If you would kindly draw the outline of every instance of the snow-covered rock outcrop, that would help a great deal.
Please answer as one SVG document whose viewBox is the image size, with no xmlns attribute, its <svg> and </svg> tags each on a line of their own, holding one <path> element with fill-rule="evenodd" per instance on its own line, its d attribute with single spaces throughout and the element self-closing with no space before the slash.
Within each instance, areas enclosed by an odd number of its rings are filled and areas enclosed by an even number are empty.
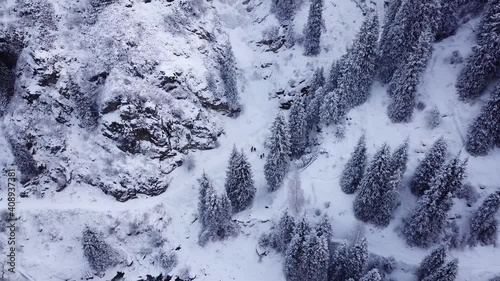
<svg viewBox="0 0 500 281">
<path fill-rule="evenodd" d="M 230 113 L 223 96 L 216 60 L 227 37 L 218 25 L 218 14 L 208 1 L 133 1 L 129 0 L 37 1 L 18 0 L 7 2 L 1 13 L 0 27 L 3 31 L 0 42 L 1 75 L 10 79 L 2 79 L 3 134 L 11 145 L 3 148 L 5 152 L 11 151 L 27 185 L 23 194 L 27 196 L 34 190 L 41 194 L 49 190 L 60 190 L 73 183 L 85 183 L 95 186 L 123 201 L 140 194 L 156 195 L 162 193 L 168 186 L 167 174 L 180 165 L 187 152 L 202 149 L 211 149 L 217 146 L 217 139 L 223 132 L 218 122 L 219 115 Z"/>
</svg>

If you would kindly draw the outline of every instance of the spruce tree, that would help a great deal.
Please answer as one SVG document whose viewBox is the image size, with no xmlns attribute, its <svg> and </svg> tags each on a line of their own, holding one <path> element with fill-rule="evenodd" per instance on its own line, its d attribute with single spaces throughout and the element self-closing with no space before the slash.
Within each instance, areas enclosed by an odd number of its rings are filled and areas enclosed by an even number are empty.
<svg viewBox="0 0 500 281">
<path fill-rule="evenodd" d="M 324 68 L 322 67 L 316 69 L 313 75 L 313 78 L 310 85 L 309 90 L 309 95 L 313 94 L 315 92 L 320 88 L 324 86 L 325 84 Z"/>
<path fill-rule="evenodd" d="M 332 227 L 329 217 L 325 214 L 326 215 L 323 215 L 320 221 L 316 227 L 316 234 L 319 236 L 324 236 L 328 242 L 331 240 L 333 234 Z"/>
<path fill-rule="evenodd" d="M 340 179 L 340 186 L 342 191 L 347 194 L 353 194 L 358 188 L 361 181 L 363 177 L 367 161 L 366 149 L 366 139 L 364 133 L 360 138 L 354 150 L 351 154 L 351 156 L 345 166 Z"/>
<path fill-rule="evenodd" d="M 420 281 L 436 272 L 445 262 L 446 258 L 446 248 L 443 244 L 435 249 L 428 255 L 423 259 L 416 273 L 418 280 Z"/>
<path fill-rule="evenodd" d="M 225 188 L 227 195 L 231 202 L 233 212 L 237 213 L 245 209 L 251 205 L 255 196 L 256 191 L 250 165 L 243 151 L 242 150 L 239 154 L 234 148 L 229 161 L 229 165 L 227 170 Z"/>
<path fill-rule="evenodd" d="M 443 138 L 439 138 L 433 145 L 430 150 L 426 153 L 425 157 L 416 168 L 415 172 L 410 184 L 410 188 L 412 193 L 417 196 L 422 196 L 426 190 L 430 189 L 430 182 L 433 177 L 438 173 L 440 168 L 445 161 L 446 156 L 447 152 L 447 144 Z"/>
<path fill-rule="evenodd" d="M 280 252 L 285 252 L 294 234 L 295 228 L 295 222 L 294 218 L 289 215 L 288 212 L 285 211 L 279 221 L 276 234 L 277 250 Z"/>
<path fill-rule="evenodd" d="M 375 269 L 370 270 L 369 272 L 360 279 L 360 281 L 382 281 L 382 278 L 380 274 L 379 273 L 378 269 L 375 268 Z"/>
<path fill-rule="evenodd" d="M 300 158 L 303 154 L 307 146 L 308 137 L 307 122 L 306 107 L 304 98 L 299 95 L 295 100 L 290 110 L 289 120 L 290 138 L 290 148 L 292 157 L 296 158 Z"/>
<path fill-rule="evenodd" d="M 487 6 L 480 24 L 477 39 L 478 46 L 474 48 L 472 55 L 467 58 L 466 64 L 459 75 L 456 85 L 458 95 L 461 100 L 466 101 L 470 101 L 479 97 L 487 87 L 489 83 L 494 77 L 496 71 L 500 66 L 500 5 L 495 1 L 491 1 Z"/>
<path fill-rule="evenodd" d="M 382 32 L 380 38 L 379 48 L 379 52 L 380 54 L 380 50 L 385 49 L 387 46 L 389 38 L 388 37 L 390 29 L 393 28 L 393 25 L 397 14 L 401 6 L 402 2 L 402 0 L 389 0 L 388 3 L 387 12 L 385 13 L 383 26 L 382 27 Z M 376 64 L 380 66 L 380 61 Z"/>
<path fill-rule="evenodd" d="M 103 234 L 87 226 L 86 226 L 83 232 L 82 237 L 82 242 L 83 252 L 92 269 L 97 272 L 100 273 L 104 271 L 115 264 L 117 255 L 116 251 L 107 243 L 104 241 Z"/>
<path fill-rule="evenodd" d="M 473 48 L 473 53 L 466 60 L 465 67 L 460 71 L 456 85 L 457 92 L 461 101 L 471 101 L 481 96 L 491 80 L 492 80 L 500 62 L 500 58 L 496 58 L 490 54 L 489 48 L 481 45 Z M 500 48 L 500 44 L 495 47 Z"/>
<path fill-rule="evenodd" d="M 327 125 L 331 124 L 335 124 L 337 125 L 342 123 L 344 118 L 347 113 L 347 107 L 346 92 L 343 90 L 338 88 L 328 93 L 324 97 L 323 103 L 320 106 L 320 119 L 322 123 Z"/>
<path fill-rule="evenodd" d="M 269 150 L 264 167 L 264 173 L 268 188 L 268 191 L 272 192 L 278 189 L 281 185 L 289 168 L 290 158 L 289 160 L 290 150 L 289 131 L 283 116 L 279 114 L 273 123 L 271 129 L 271 135 L 269 143 Z"/>
<path fill-rule="evenodd" d="M 487 104 L 483 106 L 481 112 L 474 120 L 469 127 L 465 146 L 468 153 L 474 156 L 485 156 L 494 146 L 500 135 L 500 127 L 497 125 L 500 124 L 500 84 L 499 82 L 495 90 Z"/>
<path fill-rule="evenodd" d="M 350 249 L 349 260 L 348 265 L 349 263 L 350 278 L 353 278 L 357 280 L 362 277 L 368 261 L 368 246 L 366 238 L 364 238 L 358 243 L 357 243 Z"/>
<path fill-rule="evenodd" d="M 306 249 L 305 245 L 309 235 L 311 233 L 311 229 L 308 222 L 304 219 L 297 224 L 295 229 L 294 234 L 288 247 L 285 254 L 284 265 L 284 271 L 287 281 L 298 281 L 304 279 L 304 261 Z"/>
<path fill-rule="evenodd" d="M 311 132 L 319 125 L 320 121 L 320 111 L 321 103 L 322 103 L 324 99 L 325 93 L 324 87 L 320 87 L 315 91 L 311 93 L 307 103 L 306 109 L 307 125 L 307 130 L 309 133 Z"/>
<path fill-rule="evenodd" d="M 453 204 L 452 197 L 462 186 L 463 179 L 465 178 L 467 161 L 461 162 L 458 156 L 440 170 L 439 174 L 433 178 L 430 189 L 419 199 L 416 206 L 411 212 L 409 217 L 404 220 L 403 233 L 405 235 L 406 241 L 410 246 L 428 247 L 432 244 L 437 242 L 442 234 L 446 224 L 447 218 L 447 213 L 451 208 Z"/>
<path fill-rule="evenodd" d="M 401 172 L 401 176 L 402 175 L 406 172 L 408 159 L 409 139 L 406 139 L 401 145 L 397 147 L 395 151 L 393 153 L 390 160 L 390 172 L 393 173 L 397 172 L 397 171 Z"/>
<path fill-rule="evenodd" d="M 320 42 L 322 22 L 323 4 L 323 0 L 312 0 L 309 11 L 308 20 L 304 32 L 304 55 L 309 56 L 317 56 L 320 52 Z"/>
<path fill-rule="evenodd" d="M 494 245 L 496 242 L 498 226 L 498 222 L 496 216 L 500 208 L 500 191 L 491 194 L 486 198 L 482 204 L 476 211 L 473 215 L 470 220 L 470 235 L 469 242 L 471 245 L 475 245 L 478 243 L 485 245 Z"/>
<path fill-rule="evenodd" d="M 329 75 L 327 80 L 325 83 L 325 90 L 326 92 L 330 92 L 336 89 L 338 85 L 338 82 L 343 73 L 341 71 L 346 60 L 347 60 L 348 54 L 346 53 L 343 55 L 337 60 L 333 62 L 330 68 Z"/>
<path fill-rule="evenodd" d="M 224 95 L 226 99 L 228 106 L 231 111 L 238 111 L 240 107 L 238 89 L 237 85 L 236 64 L 235 58 L 230 41 L 222 48 L 221 54 L 218 58 L 218 63 L 219 63 L 221 79 L 223 83 L 224 87 Z"/>
<path fill-rule="evenodd" d="M 416 102 L 417 87 L 419 83 L 421 74 L 424 71 L 431 54 L 432 44 L 431 46 L 432 35 L 429 30 L 421 34 L 421 36 L 404 64 L 396 70 L 389 87 L 389 95 L 391 98 L 388 108 L 388 114 L 389 118 L 393 123 L 410 122 L 412 118 L 413 112 Z"/>
<path fill-rule="evenodd" d="M 297 0 L 272 0 L 271 8 L 271 12 L 275 14 L 276 18 L 282 23 L 287 23 L 292 21 L 296 11 L 297 6 L 296 1 Z"/>
<path fill-rule="evenodd" d="M 223 239 L 226 237 L 235 235 L 237 228 L 235 224 L 231 220 L 232 209 L 230 201 L 226 194 L 216 195 L 215 190 L 212 188 L 207 189 L 205 202 L 206 202 L 205 218 L 203 227 L 199 239 L 199 244 L 203 246 L 209 241 L 213 241 Z"/>
<path fill-rule="evenodd" d="M 422 1 L 402 1 L 392 25 L 388 28 L 387 35 L 382 40 L 382 44 L 380 52 L 379 68 L 380 79 L 385 83 L 389 83 L 392 79 L 395 72 L 410 54 L 424 32 L 429 28 L 432 35 L 436 34 L 439 24 L 440 14 L 439 3 L 435 0 L 424 0 Z"/>
<path fill-rule="evenodd" d="M 384 144 L 377 152 L 374 156 L 365 176 L 362 180 L 360 186 L 360 191 L 357 195 L 354 201 L 354 214 L 356 218 L 365 222 L 369 222 L 379 226 L 388 226 L 393 212 L 397 205 L 397 193 L 390 181 L 391 174 L 390 171 L 390 153 L 388 145 Z"/>
<path fill-rule="evenodd" d="M 423 279 L 423 281 L 453 281 L 456 279 L 458 272 L 458 259 L 454 259 L 446 264 L 446 265 L 440 268 L 435 272 L 429 276 Z"/>
<path fill-rule="evenodd" d="M 348 51 L 347 56 L 340 66 L 341 75 L 339 77 L 337 83 L 338 88 L 343 92 L 346 98 L 347 109 L 363 104 L 368 99 L 371 85 L 375 76 L 377 53 L 377 47 L 379 27 L 378 16 L 374 12 L 369 14 L 363 23 L 360 30 L 357 34 L 352 46 Z"/>
<path fill-rule="evenodd" d="M 308 280 L 327 281 L 328 273 L 329 257 L 328 242 L 325 236 L 318 236 L 314 230 L 307 236 L 306 242 L 305 240 L 304 245 L 304 253 L 301 264 L 303 276 L 304 276 L 302 280 Z"/>
<path fill-rule="evenodd" d="M 334 253 L 331 259 L 331 263 L 329 269 L 329 281 L 340 281 L 347 280 L 351 277 L 350 273 L 349 252 L 350 246 L 344 243 L 336 248 Z"/>
<path fill-rule="evenodd" d="M 199 219 L 202 226 L 202 227 L 206 227 L 207 215 L 208 206 L 207 205 L 207 194 L 211 194 L 215 192 L 210 180 L 205 172 L 202 175 L 198 180 L 200 186 L 199 193 L 198 211 L 199 215 Z"/>
<path fill-rule="evenodd" d="M 439 3 L 440 12 L 440 16 L 439 23 L 436 35 L 436 40 L 441 40 L 450 36 L 454 34 L 458 26 L 458 11 L 459 13 L 458 4 L 458 0 L 440 0 Z"/>
</svg>

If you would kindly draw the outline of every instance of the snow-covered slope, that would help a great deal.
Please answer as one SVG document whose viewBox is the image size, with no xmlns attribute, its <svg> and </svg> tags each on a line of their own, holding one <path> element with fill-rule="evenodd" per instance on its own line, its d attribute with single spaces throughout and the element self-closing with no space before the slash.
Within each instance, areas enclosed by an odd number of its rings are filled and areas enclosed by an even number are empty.
<svg viewBox="0 0 500 281">
<path fill-rule="evenodd" d="M 212 0 L 201 18 L 190 17 L 185 24 L 197 26 L 197 30 L 207 30 L 223 41 L 228 34 L 239 67 L 242 111 L 238 118 L 225 117 L 199 106 L 198 102 L 187 102 L 202 88 L 214 46 L 189 32 L 173 35 L 162 30 L 170 13 L 179 12 L 178 2 L 153 1 L 148 3 L 123 0 L 101 9 L 95 23 L 77 33 L 61 20 L 50 50 L 33 50 L 34 56 L 43 58 L 45 69 L 53 64 L 51 58 L 74 52 L 74 56 L 60 62 L 61 77 L 88 77 L 106 71 L 105 83 L 98 86 L 102 106 L 127 93 L 127 98 L 139 100 L 133 110 L 140 113 L 140 122 L 159 122 L 154 116 L 170 116 L 168 112 L 177 107 L 194 123 L 198 115 L 214 136 L 223 129 L 224 134 L 217 138 L 217 148 L 193 152 L 195 167 L 190 170 L 179 168 L 169 174 L 169 188 L 156 197 L 143 196 L 121 203 L 85 183 L 85 176 L 92 175 L 103 182 L 116 180 L 116 174 L 128 173 L 132 187 L 145 177 L 159 175 L 158 170 L 171 171 L 166 165 L 151 159 L 149 154 L 127 155 L 116 152 L 116 144 L 101 134 L 90 133 L 77 125 L 79 121 L 72 114 L 69 127 L 45 120 L 57 113 L 31 109 L 18 100 L 5 118 L 3 134 L 11 133 L 16 124 L 21 128 L 26 128 L 25 114 L 42 114 L 31 128 L 44 143 L 59 140 L 56 133 L 63 131 L 66 150 L 55 156 L 41 150 L 35 157 L 53 165 L 61 165 L 82 175 L 82 180 L 74 181 L 59 193 L 47 192 L 43 198 L 23 198 L 18 204 L 20 218 L 18 238 L 22 247 L 19 254 L 20 272 L 37 280 L 80 280 L 89 268 L 81 247 L 81 234 L 85 225 L 90 225 L 108 234 L 107 241 L 121 251 L 124 262 L 108 270 L 105 276 L 94 280 L 110 280 L 117 271 L 124 271 L 126 280 L 135 280 L 140 276 L 163 272 L 154 259 L 162 251 L 175 251 L 179 261 L 171 274 L 180 274 L 189 269 L 189 275 L 197 280 L 285 280 L 282 270 L 282 256 L 272 251 L 261 259 L 256 254 L 258 236 L 269 230 L 288 205 L 287 190 L 283 188 L 271 194 L 266 191 L 263 169 L 264 161 L 259 155 L 267 152 L 264 145 L 271 124 L 281 105 L 301 88 L 301 84 L 310 79 L 317 66 L 328 68 L 333 61 L 341 56 L 352 41 L 364 17 L 356 2 L 342 0 L 326 1 L 324 10 L 325 26 L 321 40 L 321 54 L 316 57 L 304 57 L 300 43 L 289 49 L 281 48 L 275 53 L 260 42 L 274 30 L 280 31 L 267 1 L 251 0 L 242 2 Z M 388 99 L 384 85 L 374 83 L 369 101 L 349 112 L 349 120 L 344 139 L 336 139 L 332 128 L 324 128 L 318 140 L 317 158 L 300 173 L 306 200 L 305 215 L 315 222 L 318 212 L 331 216 L 335 241 L 349 240 L 360 228 L 368 239 L 369 251 L 382 256 L 393 256 L 397 261 L 397 269 L 390 277 L 396 280 L 414 280 L 412 271 L 430 250 L 410 248 L 398 235 L 398 225 L 416 202 L 408 190 L 401 190 L 401 203 L 389 227 L 382 229 L 358 223 L 351 212 L 354 196 L 344 194 L 339 188 L 339 176 L 360 135 L 366 133 L 369 158 L 384 141 L 394 148 L 409 137 L 410 148 L 407 180 L 430 145 L 441 136 L 449 142 L 451 156 L 461 152 L 464 157 L 463 138 L 468 125 L 479 111 L 484 100 L 471 105 L 459 102 L 453 84 L 462 65 L 449 63 L 452 52 L 458 50 L 463 57 L 468 55 L 474 42 L 473 28 L 477 19 L 459 27 L 456 35 L 434 44 L 434 53 L 420 84 L 418 100 L 426 104 L 425 110 L 417 111 L 411 123 L 393 125 L 386 115 Z M 212 178 L 217 190 L 222 193 L 227 162 L 233 144 L 246 152 L 252 167 L 257 193 L 252 207 L 234 216 L 242 228 L 238 237 L 201 246 L 197 245 L 200 226 L 196 219 L 198 192 L 196 179 L 204 170 Z M 472 210 L 500 184 L 498 165 L 500 152 L 497 148 L 485 157 L 469 157 L 467 182 L 478 188 L 481 198 L 469 208 L 463 200 L 454 199 L 456 204 L 450 215 L 461 215 L 460 223 L 465 223 Z M 496 247 L 477 247 L 451 251 L 450 256 L 460 260 L 458 280 L 486 280 L 500 272 L 500 253 Z M 168 76 L 182 71 L 181 84 L 192 90 L 178 94 L 187 98 L 166 97 L 153 81 L 161 81 L 161 70 Z M 136 45 L 122 54 L 142 67 L 143 79 L 132 76 L 133 65 L 119 60 L 121 48 L 113 48 L 114 44 L 125 44 L 129 41 Z M 85 14 L 65 11 L 83 5 L 51 0 L 54 12 L 62 17 Z M 431 130 L 426 125 L 425 117 L 432 108 L 438 108 L 442 118 L 441 125 Z M 308 5 L 306 0 L 300 7 L 295 23 L 295 32 L 300 36 L 307 17 Z M 121 117 L 114 111 L 103 115 L 98 131 L 105 132 L 107 126 Z M 48 103 L 59 100 L 58 83 L 50 90 L 38 98 Z M 19 83 L 35 93 L 38 88 L 23 73 Z M 369 3 L 383 16 L 383 0 Z M 143 117 L 148 108 L 160 108 L 152 117 Z M 2 141 L 5 155 L 9 155 L 6 142 Z M 154 145 L 147 143 L 150 153 L 155 153 Z M 148 64 L 152 57 L 158 65 Z M 157 244 L 159 236 L 166 240 Z M 116 57 L 113 61 L 100 59 Z"/>
</svg>

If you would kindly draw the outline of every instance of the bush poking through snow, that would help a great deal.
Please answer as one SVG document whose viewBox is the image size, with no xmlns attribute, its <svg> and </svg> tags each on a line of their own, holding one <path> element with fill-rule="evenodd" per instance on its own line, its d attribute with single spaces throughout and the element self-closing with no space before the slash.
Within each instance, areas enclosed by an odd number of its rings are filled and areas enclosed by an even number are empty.
<svg viewBox="0 0 500 281">
<path fill-rule="evenodd" d="M 448 263 L 444 266 L 440 268 L 427 277 L 422 280 L 423 281 L 452 281 L 456 279 L 458 272 L 458 259 L 454 259 Z"/>
<path fill-rule="evenodd" d="M 107 243 L 105 241 L 102 234 L 96 230 L 89 227 L 85 227 L 82 236 L 82 243 L 84 255 L 89 263 L 92 269 L 98 273 L 100 273 L 104 271 L 118 262 L 118 253 Z"/>
<path fill-rule="evenodd" d="M 37 164 L 29 150 L 24 145 L 17 141 L 12 137 L 8 135 L 7 139 L 11 147 L 11 150 L 14 157 L 14 161 L 17 167 L 20 171 L 22 176 L 21 175 L 20 182 L 21 184 L 25 183 L 31 179 L 39 174 L 38 167 L 37 169 Z"/>
<path fill-rule="evenodd" d="M 178 264 L 178 260 L 176 254 L 173 252 L 166 252 L 166 251 L 162 249 L 158 254 L 156 258 L 157 265 L 163 269 L 164 273 L 168 273 Z"/>
<path fill-rule="evenodd" d="M 196 166 L 195 159 L 194 161 L 194 156 L 192 154 L 188 154 L 184 156 L 183 160 L 183 164 L 188 172 L 191 172 Z"/>
<path fill-rule="evenodd" d="M 441 124 L 442 120 L 441 113 L 440 115 L 439 109 L 435 108 L 432 109 L 426 112 L 425 119 L 426 124 L 427 128 L 432 129 L 436 128 L 437 127 Z"/>
</svg>

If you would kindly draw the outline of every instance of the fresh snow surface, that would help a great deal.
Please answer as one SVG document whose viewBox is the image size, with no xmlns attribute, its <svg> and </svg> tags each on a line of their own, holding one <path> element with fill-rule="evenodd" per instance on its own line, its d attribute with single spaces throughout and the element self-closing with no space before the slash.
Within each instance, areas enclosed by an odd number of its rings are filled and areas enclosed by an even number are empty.
<svg viewBox="0 0 500 281">
<path fill-rule="evenodd" d="M 255 251 L 258 237 L 270 228 L 288 206 L 286 186 L 271 194 L 266 191 L 263 169 L 264 161 L 258 154 L 267 153 L 264 145 L 272 121 L 279 110 L 279 100 L 271 98 L 277 90 L 286 86 L 291 79 L 298 80 L 308 78 L 317 66 L 324 66 L 327 72 L 331 63 L 342 55 L 353 39 L 364 17 L 354 2 L 341 0 L 326 1 L 324 13 L 325 29 L 321 39 L 321 54 L 316 58 L 303 57 L 301 44 L 277 53 L 267 52 L 256 46 L 266 28 L 278 24 L 273 15 L 269 15 L 269 2 L 264 1 L 250 12 L 238 1 L 213 1 L 215 7 L 232 44 L 240 72 L 241 100 L 244 112 L 236 119 L 222 117 L 225 134 L 219 139 L 220 146 L 212 150 L 195 152 L 194 156 L 196 167 L 189 172 L 182 167 L 171 172 L 171 184 L 166 192 L 156 197 L 141 197 L 121 204 L 92 186 L 73 185 L 60 192 L 41 199 L 34 198 L 22 199 L 17 206 L 21 218 L 18 239 L 22 248 L 19 254 L 19 280 L 81 280 L 89 266 L 83 255 L 80 238 L 86 224 L 105 232 L 108 242 L 134 261 L 130 267 L 122 264 L 108 270 L 103 278 L 94 277 L 94 280 L 110 280 L 117 271 L 125 271 L 126 280 L 134 280 L 146 274 L 158 274 L 162 272 L 160 267 L 152 264 L 153 257 L 160 250 L 150 245 L 151 237 L 144 232 L 138 235 L 128 235 L 131 224 L 137 223 L 139 228 L 159 231 L 166 242 L 162 248 L 169 250 L 177 248 L 178 264 L 170 274 L 179 274 L 189 267 L 189 275 L 201 281 L 285 280 L 282 271 L 282 256 L 272 251 L 260 261 Z M 319 138 L 321 152 L 315 161 L 300 173 L 306 200 L 305 214 L 314 221 L 316 209 L 332 218 L 334 238 L 338 241 L 349 239 L 360 224 L 353 218 L 352 205 L 353 196 L 342 193 L 339 184 L 339 176 L 360 135 L 366 131 L 369 159 L 380 145 L 386 142 L 394 149 L 409 136 L 410 140 L 409 164 L 404 180 L 409 179 L 418 162 L 432 143 L 442 135 L 450 145 L 450 158 L 461 151 L 463 157 L 468 156 L 463 147 L 463 139 L 468 125 L 477 114 L 487 97 L 472 105 L 458 102 L 454 84 L 461 65 L 451 65 L 447 61 L 453 50 L 459 50 L 464 57 L 469 53 L 474 42 L 473 26 L 477 25 L 477 19 L 460 27 L 456 35 L 434 44 L 433 55 L 419 87 L 419 99 L 428 106 L 422 111 L 416 111 L 413 122 L 406 124 L 391 125 L 386 113 L 388 101 L 385 87 L 375 82 L 369 101 L 348 113 L 349 122 L 344 139 L 337 140 L 332 128 L 324 128 Z M 219 242 L 210 242 L 203 248 L 197 243 L 200 226 L 196 219 L 198 192 L 196 179 L 205 171 L 213 181 L 217 190 L 222 192 L 228 158 L 234 144 L 245 151 L 252 166 L 257 192 L 253 206 L 232 217 L 241 222 L 241 232 L 238 237 Z M 398 269 L 390 276 L 399 281 L 414 280 L 412 270 L 430 250 L 411 248 L 398 235 L 397 227 L 415 203 L 415 198 L 406 190 L 401 190 L 402 205 L 397 208 L 395 217 L 387 228 L 381 229 L 366 224 L 363 228 L 369 244 L 369 251 L 382 256 L 393 256 L 398 262 Z M 485 157 L 469 157 L 467 182 L 475 186 L 485 186 L 479 190 L 481 197 L 471 209 L 458 199 L 450 215 L 460 214 L 464 223 L 474 208 L 500 184 L 499 162 L 500 150 L 496 149 Z M 500 251 L 492 246 L 452 250 L 449 256 L 460 259 L 458 280 L 486 280 L 500 272 Z M 426 128 L 424 119 L 425 111 L 437 106 L 443 116 L 443 122 L 433 130 Z M 295 23 L 296 32 L 300 34 L 305 23 L 309 5 L 307 1 L 302 4 Z M 382 13 L 383 0 L 377 0 L 377 10 Z M 273 63 L 269 68 L 260 68 L 263 63 Z M 252 146 L 257 148 L 257 152 L 249 152 Z"/>
</svg>

